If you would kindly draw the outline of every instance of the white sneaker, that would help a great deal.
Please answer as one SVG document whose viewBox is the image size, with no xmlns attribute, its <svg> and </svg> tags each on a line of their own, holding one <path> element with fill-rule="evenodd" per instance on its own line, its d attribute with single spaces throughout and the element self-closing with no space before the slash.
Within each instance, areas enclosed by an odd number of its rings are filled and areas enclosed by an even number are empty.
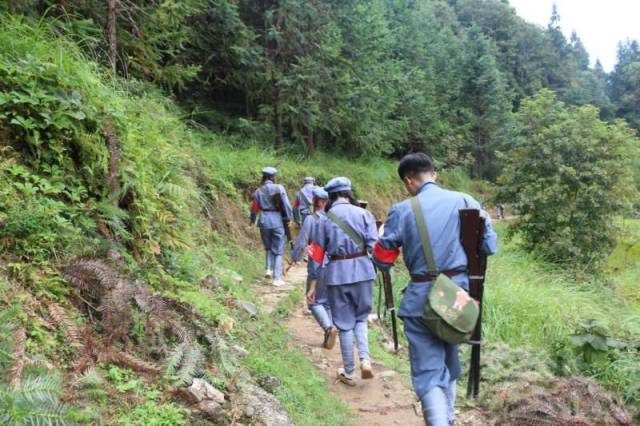
<svg viewBox="0 0 640 426">
<path fill-rule="evenodd" d="M 346 385 L 351 386 L 356 386 L 356 383 L 354 379 L 354 375 L 353 373 L 349 375 L 345 372 L 344 368 L 338 368 L 337 373 L 337 378 L 338 380 Z"/>
<path fill-rule="evenodd" d="M 271 278 L 273 276 L 273 272 L 274 271 L 266 269 L 268 270 L 265 270 L 265 272 L 264 277 L 267 278 Z"/>
<path fill-rule="evenodd" d="M 279 279 L 278 280 L 274 280 L 272 284 L 273 286 L 278 287 L 286 285 L 286 284 L 283 280 Z"/>
<path fill-rule="evenodd" d="M 361 378 L 364 379 L 371 379 L 374 377 L 372 368 L 371 363 L 369 359 L 363 359 L 360 364 L 361 372 Z"/>
</svg>

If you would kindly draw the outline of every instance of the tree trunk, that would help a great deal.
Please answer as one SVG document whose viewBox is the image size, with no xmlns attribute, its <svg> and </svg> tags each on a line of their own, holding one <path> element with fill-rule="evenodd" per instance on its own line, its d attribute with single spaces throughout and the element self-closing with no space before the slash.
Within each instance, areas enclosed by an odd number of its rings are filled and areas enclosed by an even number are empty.
<svg viewBox="0 0 640 426">
<path fill-rule="evenodd" d="M 283 146 L 282 114 L 281 107 L 280 90 L 278 86 L 276 81 L 275 83 L 274 110 L 274 116 L 276 135 L 276 146 L 279 148 Z"/>
<path fill-rule="evenodd" d="M 107 0 L 107 20 L 106 29 L 108 44 L 108 57 L 111 67 L 113 76 L 115 76 L 117 71 L 117 48 L 116 27 L 117 5 L 117 0 Z"/>
<path fill-rule="evenodd" d="M 310 157 L 314 157 L 316 149 L 314 132 L 310 129 L 308 130 L 307 139 L 307 146 L 308 156 Z"/>
<path fill-rule="evenodd" d="M 111 203 L 117 207 L 119 202 L 119 193 L 120 191 L 118 179 L 118 167 L 120 159 L 120 151 L 118 139 L 114 127 L 112 118 L 108 117 L 104 123 L 104 130 L 107 138 L 109 155 L 110 153 L 107 178 L 107 187 L 109 188 Z"/>
</svg>

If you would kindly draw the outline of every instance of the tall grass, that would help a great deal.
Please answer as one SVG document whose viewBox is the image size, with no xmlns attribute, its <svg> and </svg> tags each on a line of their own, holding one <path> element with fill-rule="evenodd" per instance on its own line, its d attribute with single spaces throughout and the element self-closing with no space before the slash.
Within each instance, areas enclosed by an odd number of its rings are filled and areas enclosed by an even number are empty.
<svg viewBox="0 0 640 426">
<path fill-rule="evenodd" d="M 554 268 L 519 248 L 517 239 L 505 240 L 504 225 L 498 225 L 497 230 L 500 236 L 500 249 L 498 254 L 490 257 L 483 304 L 483 341 L 490 343 L 503 343 L 513 348 L 519 348 L 542 353 L 554 363 L 550 367 L 559 374 L 584 375 L 594 378 L 604 385 L 622 395 L 627 402 L 640 406 L 640 356 L 637 352 L 611 351 L 602 361 L 589 365 L 581 362 L 578 353 L 574 352 L 570 339 L 571 335 L 579 331 L 579 322 L 589 319 L 596 319 L 605 323 L 610 329 L 612 336 L 629 341 L 637 341 L 640 337 L 640 298 L 639 294 L 640 270 L 637 266 L 617 273 L 578 282 L 574 276 Z M 403 265 L 393 268 L 394 295 L 397 306 L 401 300 L 401 291 L 408 281 L 408 275 Z M 373 341 L 379 357 L 388 358 L 380 349 L 380 342 Z M 405 336 L 400 332 L 401 344 L 406 346 Z M 374 296 L 377 301 L 377 290 Z M 374 334 L 373 339 L 380 337 Z"/>
<path fill-rule="evenodd" d="M 553 269 L 530 254 L 519 249 L 515 240 L 507 241 L 502 237 L 500 254 L 490 258 L 485 293 L 485 315 L 484 328 L 487 338 L 504 341 L 517 345 L 531 345 L 537 347 L 549 347 L 556 339 L 565 337 L 574 332 L 579 321 L 587 319 L 598 319 L 609 325 L 614 334 L 620 336 L 640 335 L 640 324 L 637 319 L 640 314 L 640 305 L 622 297 L 615 289 L 629 279 L 635 271 L 629 271 L 624 274 L 610 277 L 611 283 L 598 279 L 577 283 L 571 275 Z"/>
</svg>

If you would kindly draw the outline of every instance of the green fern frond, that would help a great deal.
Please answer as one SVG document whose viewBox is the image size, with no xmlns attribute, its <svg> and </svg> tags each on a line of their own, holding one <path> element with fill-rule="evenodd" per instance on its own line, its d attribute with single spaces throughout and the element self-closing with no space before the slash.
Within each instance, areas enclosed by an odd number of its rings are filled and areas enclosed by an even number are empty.
<svg viewBox="0 0 640 426">
<path fill-rule="evenodd" d="M 68 424 L 67 417 L 67 409 L 65 405 L 59 402 L 60 382 L 58 378 L 48 375 L 41 375 L 33 377 L 26 377 L 18 387 L 14 388 L 5 385 L 0 387 L 0 423 L 15 425 L 47 425 L 60 426 Z"/>
<path fill-rule="evenodd" d="M 25 379 L 14 391 L 16 393 L 17 399 L 26 401 L 31 404 L 40 404 L 50 402 L 55 403 L 60 390 L 60 384 L 58 379 L 52 376 L 46 375 L 42 375 Z"/>
<path fill-rule="evenodd" d="M 167 195 L 175 199 L 181 199 L 197 198 L 197 193 L 191 188 L 186 187 L 176 183 L 170 182 L 165 181 L 160 184 L 159 188 L 159 192 L 163 195 Z"/>
<path fill-rule="evenodd" d="M 13 342 L 13 336 L 15 329 L 15 309 L 8 309 L 0 311 L 0 370 L 5 371 L 12 359 L 12 355 L 14 347 Z"/>
<path fill-rule="evenodd" d="M 120 239 L 129 241 L 132 237 L 132 235 L 127 228 L 127 223 L 130 219 L 129 213 L 125 210 L 113 205 L 109 202 L 100 202 L 94 207 L 102 219 L 115 234 Z"/>
<path fill-rule="evenodd" d="M 182 364 L 177 374 L 177 383 L 184 386 L 190 384 L 194 378 L 201 374 L 203 361 L 204 361 L 204 356 L 199 345 L 197 344 L 190 344 L 185 353 Z"/>
<path fill-rule="evenodd" d="M 100 370 L 92 366 L 91 368 L 87 369 L 77 381 L 77 383 L 82 390 L 82 395 L 92 400 L 103 400 L 108 396 L 108 392 L 105 389 L 105 384 L 106 382 Z"/>
<path fill-rule="evenodd" d="M 37 411 L 33 411 L 22 418 L 20 424 L 35 426 L 65 426 L 69 424 L 66 415 L 67 409 L 65 405 L 56 402 L 54 403 L 41 405 Z"/>
<path fill-rule="evenodd" d="M 92 367 L 85 371 L 77 381 L 78 385 L 84 390 L 101 386 L 105 385 L 105 380 L 99 369 Z"/>
<path fill-rule="evenodd" d="M 173 378 L 182 364 L 182 362 L 185 356 L 185 352 L 188 344 L 188 342 L 182 342 L 174 347 L 169 353 L 165 360 L 165 376 L 169 378 Z"/>
</svg>

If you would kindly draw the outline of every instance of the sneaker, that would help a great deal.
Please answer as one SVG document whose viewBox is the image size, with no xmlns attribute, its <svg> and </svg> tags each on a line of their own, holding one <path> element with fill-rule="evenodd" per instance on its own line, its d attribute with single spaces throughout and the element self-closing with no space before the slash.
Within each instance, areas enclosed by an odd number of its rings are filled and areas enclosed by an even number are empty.
<svg viewBox="0 0 640 426">
<path fill-rule="evenodd" d="M 363 359 L 360 364 L 361 372 L 361 378 L 364 379 L 371 379 L 374 377 L 372 368 L 371 363 L 369 359 Z"/>
<path fill-rule="evenodd" d="M 286 284 L 283 280 L 279 279 L 278 280 L 274 280 L 272 283 L 272 285 L 276 287 L 280 287 L 286 285 Z"/>
<path fill-rule="evenodd" d="M 268 270 L 265 270 L 265 272 L 264 277 L 267 278 L 271 278 L 273 276 L 273 272 L 274 271 L 266 269 Z"/>
<path fill-rule="evenodd" d="M 330 350 L 334 347 L 337 339 L 338 331 L 335 327 L 330 327 L 325 330 L 324 337 L 323 347 Z"/>
<path fill-rule="evenodd" d="M 344 368 L 339 368 L 337 371 L 337 379 L 344 384 L 350 386 L 354 386 L 356 385 L 353 374 L 350 374 L 350 375 L 345 372 Z"/>
</svg>

